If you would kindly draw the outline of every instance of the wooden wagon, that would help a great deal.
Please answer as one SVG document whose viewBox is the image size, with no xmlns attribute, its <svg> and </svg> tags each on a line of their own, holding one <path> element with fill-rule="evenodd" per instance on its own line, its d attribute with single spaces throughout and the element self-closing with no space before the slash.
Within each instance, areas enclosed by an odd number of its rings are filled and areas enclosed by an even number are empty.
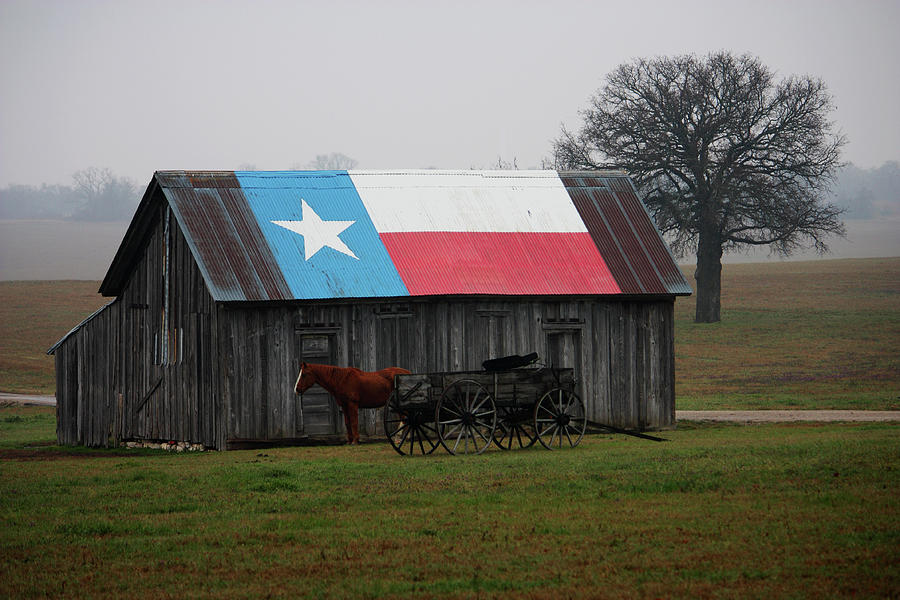
<svg viewBox="0 0 900 600">
<path fill-rule="evenodd" d="M 574 368 L 521 368 L 498 371 L 467 371 L 396 375 L 394 390 L 383 413 L 385 433 L 394 449 L 401 454 L 431 454 L 439 445 L 452 454 L 482 453 L 493 443 L 502 449 L 531 446 L 536 442 L 549 449 L 576 446 L 582 439 L 587 423 L 584 403 L 575 392 Z"/>
</svg>

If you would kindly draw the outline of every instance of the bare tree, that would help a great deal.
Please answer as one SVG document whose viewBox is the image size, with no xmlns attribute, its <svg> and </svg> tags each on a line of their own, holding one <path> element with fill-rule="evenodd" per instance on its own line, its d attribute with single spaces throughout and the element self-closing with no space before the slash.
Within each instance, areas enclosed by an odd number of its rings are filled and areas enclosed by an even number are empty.
<svg viewBox="0 0 900 600">
<path fill-rule="evenodd" d="M 73 174 L 73 179 L 75 183 L 74 190 L 81 200 L 81 206 L 73 215 L 73 219 L 91 221 L 125 221 L 131 217 L 139 199 L 136 190 L 135 184 L 127 178 L 115 176 L 108 168 L 89 167 Z"/>
<path fill-rule="evenodd" d="M 358 161 L 341 153 L 335 152 L 327 154 L 320 154 L 316 155 L 315 159 L 306 164 L 305 168 L 313 170 L 347 170 L 356 168 Z"/>
<path fill-rule="evenodd" d="M 517 157 L 513 156 L 512 161 L 505 160 L 498 154 L 496 166 L 492 167 L 498 170 L 519 170 L 519 167 L 517 163 Z"/>
<path fill-rule="evenodd" d="M 109 168 L 89 167 L 73 173 L 73 179 L 76 191 L 85 199 L 94 198 L 101 195 L 108 184 L 114 177 Z"/>
<path fill-rule="evenodd" d="M 754 56 L 718 52 L 701 58 L 693 55 L 638 60 L 618 66 L 607 78 L 606 85 L 592 97 L 580 132 L 563 131 L 554 144 L 554 167 L 565 169 L 619 168 L 629 173 L 643 194 L 649 210 L 677 253 L 697 251 L 697 289 L 696 322 L 720 321 L 721 259 L 725 251 L 747 246 L 770 245 L 775 252 L 786 255 L 806 245 L 827 252 L 826 236 L 845 234 L 840 209 L 823 201 L 840 165 L 840 150 L 845 140 L 827 119 L 833 103 L 824 83 L 820 79 L 794 76 L 777 81 L 774 74 Z"/>
</svg>

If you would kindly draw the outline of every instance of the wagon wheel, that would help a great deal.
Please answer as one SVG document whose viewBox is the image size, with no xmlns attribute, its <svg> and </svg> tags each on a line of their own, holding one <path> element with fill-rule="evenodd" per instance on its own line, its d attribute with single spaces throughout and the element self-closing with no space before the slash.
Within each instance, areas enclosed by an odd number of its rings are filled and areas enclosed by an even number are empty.
<svg viewBox="0 0 900 600">
<path fill-rule="evenodd" d="M 398 395 L 395 390 L 390 397 L 388 402 L 383 411 L 383 420 L 385 433 L 393 448 L 401 455 L 411 454 L 420 454 L 424 455 L 432 453 L 439 444 L 438 432 L 434 422 L 432 412 L 418 407 L 407 407 L 401 409 Z"/>
<path fill-rule="evenodd" d="M 527 448 L 533 445 L 537 438 L 533 425 L 533 416 L 529 410 L 518 407 L 499 407 L 497 424 L 493 438 L 495 444 L 502 449 L 507 450 L 513 447 L 513 444 L 517 444 L 519 448 Z"/>
<path fill-rule="evenodd" d="M 496 425 L 497 413 L 494 399 L 484 386 L 473 380 L 457 380 L 445 389 L 436 406 L 435 417 L 440 442 L 450 454 L 465 453 L 480 454 L 490 445 Z"/>
<path fill-rule="evenodd" d="M 584 404 L 578 395 L 562 388 L 554 388 L 542 396 L 535 407 L 534 416 L 534 422 L 537 438 L 544 447 L 550 449 L 563 447 L 564 444 L 571 447 L 577 446 L 584 434 L 586 427 L 586 414 Z"/>
</svg>

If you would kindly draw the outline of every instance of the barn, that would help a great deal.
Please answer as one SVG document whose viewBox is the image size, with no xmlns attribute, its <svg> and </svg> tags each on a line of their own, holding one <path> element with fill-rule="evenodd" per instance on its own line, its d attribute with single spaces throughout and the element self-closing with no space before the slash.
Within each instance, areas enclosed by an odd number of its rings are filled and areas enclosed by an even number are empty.
<svg viewBox="0 0 900 600">
<path fill-rule="evenodd" d="M 486 358 L 536 351 L 546 364 L 576 368 L 577 386 L 591 420 L 619 427 L 643 430 L 673 427 L 675 414 L 673 313 L 675 298 L 692 293 L 628 177 L 618 172 L 493 171 L 413 171 L 155 172 L 99 289 L 111 302 L 76 326 L 47 352 L 56 356 L 58 442 L 70 445 L 107 446 L 131 442 L 181 442 L 212 449 L 295 443 L 343 435 L 343 420 L 325 391 L 306 393 L 301 400 L 292 391 L 300 361 L 356 366 L 368 371 L 395 365 L 417 372 L 476 370 Z M 377 435 L 380 421 L 373 410 L 359 418 L 362 434 Z"/>
</svg>

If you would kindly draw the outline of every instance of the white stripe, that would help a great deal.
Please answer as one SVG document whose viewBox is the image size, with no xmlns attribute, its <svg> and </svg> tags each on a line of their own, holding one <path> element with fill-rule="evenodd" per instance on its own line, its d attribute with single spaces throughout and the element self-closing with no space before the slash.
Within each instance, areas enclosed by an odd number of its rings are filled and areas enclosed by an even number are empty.
<svg viewBox="0 0 900 600">
<path fill-rule="evenodd" d="M 348 171 L 351 179 L 377 230 L 381 233 L 424 231 L 467 232 L 587 232 L 586 228 L 556 171 L 426 171 Z"/>
</svg>

